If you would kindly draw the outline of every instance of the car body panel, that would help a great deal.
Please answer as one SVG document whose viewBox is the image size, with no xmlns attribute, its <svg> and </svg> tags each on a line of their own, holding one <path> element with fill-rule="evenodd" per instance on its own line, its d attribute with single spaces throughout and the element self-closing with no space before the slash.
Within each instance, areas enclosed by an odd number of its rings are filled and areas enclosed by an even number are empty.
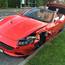
<svg viewBox="0 0 65 65">
<path fill-rule="evenodd" d="M 65 23 L 65 17 L 63 13 L 62 12 L 63 16 L 62 18 L 55 21 L 51 20 L 53 21 L 48 22 L 44 21 L 40 21 L 40 19 L 38 19 L 35 15 L 35 19 L 34 16 L 29 17 L 30 14 L 29 15 L 27 14 L 29 16 L 23 15 L 13 15 L 5 17 L 4 19 L 0 21 L 0 50 L 1 50 L 5 51 L 3 52 L 11 56 L 19 57 L 22 56 L 26 56 L 31 54 L 44 43 L 49 40 L 56 36 L 59 32 L 61 32 L 64 27 Z M 26 40 L 23 42 L 27 41 L 29 43 L 27 43 L 24 45 L 19 45 L 19 43 L 23 43 L 22 40 Z M 37 8 L 33 9 L 35 11 L 29 10 L 32 12 L 30 13 L 34 12 L 33 13 L 37 11 L 38 10 L 40 11 L 40 9 L 36 9 Z M 36 39 L 32 40 L 34 42 L 29 42 L 30 39 L 29 40 L 30 37 L 31 35 L 31 38 L 35 38 Z M 53 6 L 49 6 L 49 7 L 56 8 L 56 6 L 57 5 Z M 8 45 L 10 49 L 11 46 L 13 48 L 11 49 L 12 50 L 8 49 Z M 46 12 L 52 12 L 53 14 L 53 12 L 49 10 L 49 11 Z M 27 12 L 26 11 L 25 15 L 27 13 Z M 57 8 L 61 8 L 59 7 L 57 7 Z M 65 9 L 64 6 L 63 8 Z M 30 12 L 28 11 L 29 14 Z M 44 11 L 46 11 L 45 9 Z M 2 46 L 1 44 L 2 42 Z"/>
<path fill-rule="evenodd" d="M 8 22 L 4 23 L 0 26 L 0 33 L 2 40 L 0 39 L 1 42 L 3 40 L 5 42 L 5 38 L 7 40 L 9 39 L 10 41 L 7 42 L 8 45 L 11 45 L 12 47 L 16 47 L 17 46 L 17 43 L 9 43 L 11 41 L 11 42 L 15 42 L 18 41 L 19 39 L 21 39 L 32 33 L 33 32 L 46 25 L 48 24 L 44 23 L 35 20 L 37 20 L 30 19 L 26 17 L 20 16 L 19 15 L 16 15 L 14 18 L 11 19 L 11 18 L 6 18 L 6 21 Z M 13 17 L 13 16 L 10 16 L 10 17 Z M 2 38 L 2 37 L 4 37 Z M 9 20 L 8 20 L 9 19 Z M 3 22 L 3 21 L 2 21 Z M 3 39 L 4 38 L 4 39 Z"/>
</svg>

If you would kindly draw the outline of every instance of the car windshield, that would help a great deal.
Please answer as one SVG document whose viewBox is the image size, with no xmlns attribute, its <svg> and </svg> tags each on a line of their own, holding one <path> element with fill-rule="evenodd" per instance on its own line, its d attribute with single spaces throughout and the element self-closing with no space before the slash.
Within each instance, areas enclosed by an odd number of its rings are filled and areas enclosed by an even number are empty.
<svg viewBox="0 0 65 65">
<path fill-rule="evenodd" d="M 54 12 L 50 10 L 46 9 L 36 8 L 34 8 L 24 13 L 23 15 L 37 20 L 45 22 L 51 22 L 54 16 Z"/>
</svg>

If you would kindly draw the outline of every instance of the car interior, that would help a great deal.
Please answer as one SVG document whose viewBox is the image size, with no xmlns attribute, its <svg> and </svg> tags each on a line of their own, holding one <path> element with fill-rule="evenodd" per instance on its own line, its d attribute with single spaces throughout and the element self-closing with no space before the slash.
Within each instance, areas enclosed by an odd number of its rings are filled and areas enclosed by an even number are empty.
<svg viewBox="0 0 65 65">
<path fill-rule="evenodd" d="M 54 14 L 54 12 L 49 11 L 45 11 L 41 10 L 38 12 L 38 16 L 40 17 L 41 21 L 46 22 L 48 23 L 52 21 Z"/>
<path fill-rule="evenodd" d="M 51 22 L 54 16 L 54 11 L 48 10 L 47 8 L 47 10 L 43 8 L 44 9 L 40 8 L 35 8 L 37 9 L 34 9 L 30 11 L 28 11 L 28 12 L 23 14 L 23 15 L 31 18 L 34 19 L 44 22 Z"/>
</svg>

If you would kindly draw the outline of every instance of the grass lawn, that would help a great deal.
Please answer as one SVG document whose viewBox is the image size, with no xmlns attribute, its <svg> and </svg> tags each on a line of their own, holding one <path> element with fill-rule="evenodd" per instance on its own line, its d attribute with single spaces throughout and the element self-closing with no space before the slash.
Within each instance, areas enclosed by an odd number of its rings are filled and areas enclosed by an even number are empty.
<svg viewBox="0 0 65 65">
<path fill-rule="evenodd" d="M 50 42 L 49 42 L 46 44 L 44 44 L 44 47 L 38 52 L 36 56 L 35 56 L 30 60 L 29 61 L 26 65 L 65 65 L 65 31 L 64 31 L 60 33 L 60 35 Z"/>
</svg>

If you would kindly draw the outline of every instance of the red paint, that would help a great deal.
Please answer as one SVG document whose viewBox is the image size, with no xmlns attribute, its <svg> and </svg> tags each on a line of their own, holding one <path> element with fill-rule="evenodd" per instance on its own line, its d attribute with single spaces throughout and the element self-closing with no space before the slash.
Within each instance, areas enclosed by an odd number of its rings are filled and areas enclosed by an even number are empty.
<svg viewBox="0 0 65 65">
<path fill-rule="evenodd" d="M 39 44 L 38 43 L 40 39 L 38 35 L 39 34 L 42 32 L 45 32 L 49 34 L 46 36 L 46 40 L 47 40 L 55 36 L 64 26 L 65 22 L 65 17 L 64 20 L 59 21 L 61 20 L 59 20 L 54 22 L 48 23 L 43 22 L 32 19 L 27 17 L 16 15 L 13 16 L 9 16 L 5 18 L 5 19 L 0 22 L 0 42 L 1 42 L 9 46 L 13 47 L 13 49 L 11 50 L 6 49 L 4 46 L 0 46 L 0 50 L 1 48 L 4 52 L 5 53 L 11 56 L 16 56 L 16 57 L 29 55 L 34 52 L 35 48 L 35 44 Z M 32 33 L 35 32 L 38 37 L 36 38 L 39 38 L 35 40 L 34 43 L 29 44 L 22 46 L 18 46 L 18 44 L 19 40 L 24 38 L 25 37 L 26 37 Z"/>
</svg>

